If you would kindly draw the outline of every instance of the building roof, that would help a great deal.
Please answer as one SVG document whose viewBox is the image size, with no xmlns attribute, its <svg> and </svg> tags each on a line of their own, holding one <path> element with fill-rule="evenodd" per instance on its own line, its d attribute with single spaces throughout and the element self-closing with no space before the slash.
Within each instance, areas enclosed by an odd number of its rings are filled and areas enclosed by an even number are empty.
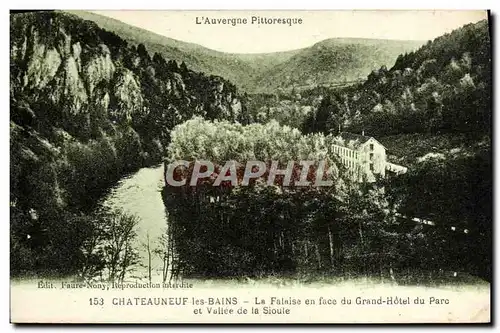
<svg viewBox="0 0 500 333">
<path fill-rule="evenodd" d="M 356 140 L 360 143 L 358 144 L 363 144 L 368 141 L 371 137 L 357 134 L 346 132 L 341 132 L 339 135 L 343 140 L 348 141 L 356 141 Z"/>
<path fill-rule="evenodd" d="M 356 148 L 356 149 L 364 144 L 371 139 L 372 139 L 385 148 L 386 147 L 379 142 L 379 141 L 372 137 L 348 132 L 341 132 L 338 137 L 344 142 L 344 146 L 351 148 Z"/>
</svg>

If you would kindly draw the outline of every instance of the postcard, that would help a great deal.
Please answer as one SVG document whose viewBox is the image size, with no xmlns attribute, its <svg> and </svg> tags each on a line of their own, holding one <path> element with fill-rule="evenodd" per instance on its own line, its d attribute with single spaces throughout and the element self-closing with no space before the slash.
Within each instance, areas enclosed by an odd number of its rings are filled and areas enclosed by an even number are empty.
<svg viewBox="0 0 500 333">
<path fill-rule="evenodd" d="M 309 323 L 490 323 L 492 270 L 492 86 L 491 19 L 488 10 L 390 10 L 242 11 L 150 10 L 10 11 L 10 319 L 12 323 Z"/>
</svg>

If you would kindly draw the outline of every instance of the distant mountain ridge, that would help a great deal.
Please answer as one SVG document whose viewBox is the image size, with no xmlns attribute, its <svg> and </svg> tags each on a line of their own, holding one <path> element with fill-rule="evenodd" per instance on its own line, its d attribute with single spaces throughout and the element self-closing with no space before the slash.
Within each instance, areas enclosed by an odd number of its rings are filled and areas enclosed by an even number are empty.
<svg viewBox="0 0 500 333">
<path fill-rule="evenodd" d="M 413 51 L 425 43 L 421 41 L 409 41 L 345 38 L 327 39 L 306 48 L 282 52 L 253 54 L 226 53 L 210 49 L 197 44 L 185 42 L 166 37 L 125 23 L 111 18 L 93 13 L 81 11 L 69 11 L 84 19 L 93 21 L 102 28 L 115 33 L 128 42 L 137 45 L 143 43 L 152 54 L 157 52 L 166 58 L 184 62 L 193 70 L 223 77 L 232 82 L 238 87 L 249 93 L 275 91 L 279 89 L 290 89 L 294 87 L 311 86 L 318 84 L 336 84 L 354 80 L 365 79 L 372 70 L 384 65 L 392 67 L 398 55 Z"/>
<path fill-rule="evenodd" d="M 382 66 L 392 67 L 399 55 L 412 51 L 424 44 L 420 41 L 410 41 L 348 38 L 334 38 L 321 41 L 308 48 L 303 49 L 289 59 L 263 74 L 257 80 L 262 90 L 267 91 L 279 88 L 304 87 L 309 88 L 321 85 L 329 85 L 337 83 L 349 82 L 366 79 L 371 71 Z"/>
</svg>

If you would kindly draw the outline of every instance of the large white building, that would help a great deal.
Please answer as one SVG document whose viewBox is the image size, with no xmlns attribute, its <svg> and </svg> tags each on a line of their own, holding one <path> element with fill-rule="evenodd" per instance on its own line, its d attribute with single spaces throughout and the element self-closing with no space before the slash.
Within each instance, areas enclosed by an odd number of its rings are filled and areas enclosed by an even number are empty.
<svg viewBox="0 0 500 333">
<path fill-rule="evenodd" d="M 399 174 L 407 172 L 407 168 L 399 165 L 388 162 L 386 158 L 386 148 L 378 141 L 373 137 L 351 133 L 341 132 L 336 138 L 332 148 L 334 153 L 338 155 L 343 165 L 345 165 L 352 177 L 359 181 L 365 180 L 371 182 L 376 181 L 376 175 L 380 175 L 381 177 L 385 177 L 387 173 Z"/>
</svg>

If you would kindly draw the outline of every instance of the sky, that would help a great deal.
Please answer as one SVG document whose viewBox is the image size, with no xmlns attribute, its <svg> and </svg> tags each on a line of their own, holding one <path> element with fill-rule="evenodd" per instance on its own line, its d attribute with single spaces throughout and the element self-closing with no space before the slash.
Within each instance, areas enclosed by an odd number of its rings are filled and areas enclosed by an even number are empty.
<svg viewBox="0 0 500 333">
<path fill-rule="evenodd" d="M 229 11 L 158 11 L 113 10 L 109 11 L 92 11 L 159 34 L 179 40 L 198 44 L 219 51 L 233 53 L 261 53 L 291 50 L 307 47 L 325 39 L 339 37 L 410 40 L 428 41 L 466 24 L 487 18 L 487 11 L 453 11 L 447 10 L 437 11 L 409 10 L 387 11 L 370 11 L 366 10 L 354 11 Z M 265 25 L 267 24 L 223 25 L 196 24 L 204 18 L 246 18 L 250 21 L 252 16 L 271 18 L 301 18 L 303 23 L 290 26 L 281 24 Z"/>
</svg>

